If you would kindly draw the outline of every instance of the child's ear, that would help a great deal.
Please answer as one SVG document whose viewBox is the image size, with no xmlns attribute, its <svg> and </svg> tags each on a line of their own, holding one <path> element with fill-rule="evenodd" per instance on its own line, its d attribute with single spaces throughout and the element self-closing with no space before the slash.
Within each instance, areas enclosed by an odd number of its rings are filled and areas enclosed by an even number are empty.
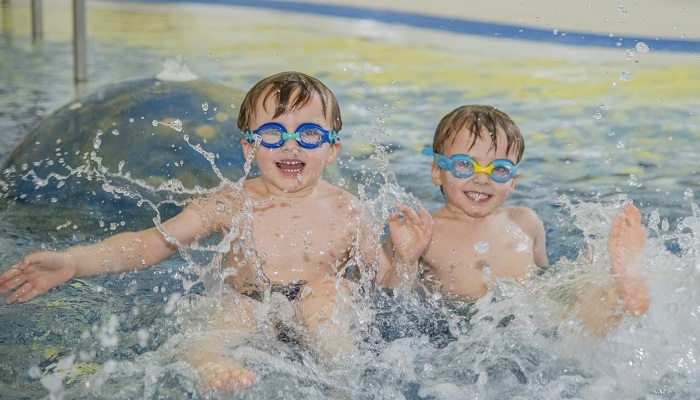
<svg viewBox="0 0 700 400">
<path fill-rule="evenodd" d="M 249 143 L 246 139 L 241 139 L 241 144 L 244 157 L 247 160 L 251 153 L 253 152 L 254 148 L 253 144 Z"/>
<path fill-rule="evenodd" d="M 512 180 L 512 184 L 511 182 L 512 188 L 515 188 L 518 180 L 519 180 L 520 176 L 519 172 L 518 174 L 517 172 L 515 176 Z"/>
<path fill-rule="evenodd" d="M 334 143 L 330 144 L 329 151 L 327 156 L 326 161 L 327 164 L 331 164 L 335 162 L 336 158 L 341 146 L 341 144 L 338 140 Z"/>
<path fill-rule="evenodd" d="M 431 177 L 432 181 L 436 186 L 440 186 L 441 187 L 443 185 L 441 173 L 441 168 L 436 165 L 435 163 L 431 164 Z"/>
</svg>

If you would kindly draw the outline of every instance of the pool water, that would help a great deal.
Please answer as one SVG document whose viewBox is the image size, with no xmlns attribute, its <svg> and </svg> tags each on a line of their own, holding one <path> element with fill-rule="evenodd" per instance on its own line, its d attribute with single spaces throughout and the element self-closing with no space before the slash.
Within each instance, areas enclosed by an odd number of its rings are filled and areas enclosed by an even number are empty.
<svg viewBox="0 0 700 400">
<path fill-rule="evenodd" d="M 24 3 L 3 5 L 3 33 L 0 39 L 0 161 L 39 120 L 76 98 L 113 83 L 153 77 L 166 59 L 181 55 L 196 75 L 245 91 L 262 77 L 283 70 L 299 70 L 320 78 L 338 95 L 344 122 L 338 184 L 384 208 L 396 197 L 422 203 L 431 211 L 442 205 L 441 193 L 429 180 L 429 159 L 419 151 L 430 144 L 435 126 L 443 115 L 462 104 L 489 103 L 507 112 L 522 129 L 527 144 L 519 184 L 508 204 L 530 206 L 541 216 L 547 230 L 549 258 L 560 273 L 542 276 L 528 291 L 504 285 L 494 294 L 499 302 L 481 301 L 469 327 L 458 310 L 445 310 L 440 301 L 407 295 L 394 299 L 375 296 L 358 306 L 364 322 L 358 329 L 359 351 L 339 365 L 321 365 L 301 345 L 280 340 L 269 328 L 226 350 L 257 373 L 258 380 L 252 390 L 227 397 L 256 399 L 377 398 L 397 399 L 514 398 L 629 398 L 672 399 L 700 398 L 698 358 L 700 215 L 696 198 L 700 185 L 697 157 L 700 120 L 698 54 L 647 51 L 646 47 L 587 48 L 469 36 L 367 21 L 317 16 L 242 7 L 95 2 L 89 9 L 88 83 L 73 85 L 68 1 L 45 4 L 45 40 L 34 44 L 28 31 L 29 11 Z M 24 305 L 0 306 L 0 398 L 206 398 L 198 392 L 196 372 L 176 356 L 179 343 L 201 331 L 218 308 L 220 276 L 201 273 L 215 256 L 201 250 L 190 264 L 179 256 L 142 273 L 74 280 Z M 542 293 L 571 272 L 587 268 L 604 277 L 606 268 L 604 239 L 615 211 L 631 200 L 642 210 L 648 241 L 645 256 L 652 303 L 648 316 L 625 319 L 619 329 L 601 342 L 579 335 L 576 321 L 556 319 L 554 306 Z M 9 266 L 27 252 L 89 242 L 138 225 L 124 216 L 114 214 L 106 227 L 89 218 L 78 220 L 59 205 L 38 207 L 3 199 L 0 215 L 0 264 Z M 580 250 L 591 247 L 596 257 L 585 263 L 575 261 Z"/>
</svg>

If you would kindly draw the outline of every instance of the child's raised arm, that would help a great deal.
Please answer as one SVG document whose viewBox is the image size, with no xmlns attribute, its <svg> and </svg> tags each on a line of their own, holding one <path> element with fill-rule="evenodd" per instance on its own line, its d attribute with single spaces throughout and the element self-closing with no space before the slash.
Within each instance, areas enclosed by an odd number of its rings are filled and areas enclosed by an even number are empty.
<svg viewBox="0 0 700 400">
<path fill-rule="evenodd" d="M 390 234 L 382 248 L 379 255 L 379 267 L 377 275 L 377 282 L 386 287 L 397 287 L 403 282 L 408 283 L 411 288 L 417 279 L 418 271 L 418 261 L 432 239 L 433 227 L 433 221 L 431 216 L 422 206 L 417 214 L 412 208 L 405 205 L 400 205 L 396 208 L 402 215 L 404 219 L 400 219 L 398 213 L 390 216 L 388 221 Z"/>
<path fill-rule="evenodd" d="M 71 247 L 62 252 L 45 251 L 29 254 L 0 276 L 0 294 L 11 292 L 5 299 L 5 303 L 25 302 L 75 277 L 130 271 L 149 267 L 157 264 L 173 255 L 177 250 L 177 244 L 188 244 L 194 241 L 197 236 L 208 234 L 206 225 L 198 209 L 190 205 L 178 215 L 162 224 L 163 231 L 170 237 L 169 241 L 156 227 L 141 231 L 121 233 L 91 245 Z"/>
</svg>

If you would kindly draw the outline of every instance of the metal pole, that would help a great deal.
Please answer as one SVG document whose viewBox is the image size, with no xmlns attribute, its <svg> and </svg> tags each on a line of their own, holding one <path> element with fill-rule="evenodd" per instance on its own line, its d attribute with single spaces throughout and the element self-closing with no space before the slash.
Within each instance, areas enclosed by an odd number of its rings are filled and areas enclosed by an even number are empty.
<svg viewBox="0 0 700 400">
<path fill-rule="evenodd" d="M 76 83 L 86 81 L 87 77 L 86 70 L 86 25 L 85 0 L 73 0 L 74 32 L 74 79 Z"/>
<path fill-rule="evenodd" d="M 32 0 L 31 3 L 32 29 L 32 38 L 34 41 L 39 40 L 43 38 L 43 16 L 41 0 Z"/>
</svg>

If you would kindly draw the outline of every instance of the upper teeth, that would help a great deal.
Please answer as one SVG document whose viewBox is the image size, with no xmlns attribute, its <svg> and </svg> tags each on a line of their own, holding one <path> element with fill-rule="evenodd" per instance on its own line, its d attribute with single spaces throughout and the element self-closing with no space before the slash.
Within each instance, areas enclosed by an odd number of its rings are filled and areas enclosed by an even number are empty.
<svg viewBox="0 0 700 400">
<path fill-rule="evenodd" d="M 479 201 L 488 197 L 488 195 L 486 194 L 473 192 L 469 192 L 469 197 L 476 201 Z"/>
</svg>

